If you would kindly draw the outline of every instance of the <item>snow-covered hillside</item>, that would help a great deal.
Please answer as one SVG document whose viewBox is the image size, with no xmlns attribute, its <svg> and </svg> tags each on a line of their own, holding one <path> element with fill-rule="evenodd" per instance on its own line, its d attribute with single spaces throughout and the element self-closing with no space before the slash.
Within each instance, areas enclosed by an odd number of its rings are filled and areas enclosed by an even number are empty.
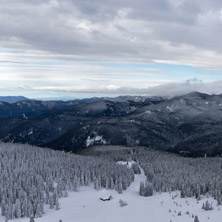
<svg viewBox="0 0 222 222">
<path fill-rule="evenodd" d="M 222 158 L 185 158 L 177 155 L 145 148 L 112 146 L 99 146 L 86 149 L 78 155 L 34 147 L 26 145 L 0 143 L 0 215 L 0 222 L 5 222 L 7 216 L 9 222 L 30 222 L 30 217 L 35 217 L 35 222 L 75 222 L 106 222 L 121 221 L 133 222 L 137 221 L 164 222 L 221 222 L 222 213 L 220 209 L 222 205 Z M 103 201 L 112 195 L 111 201 Z M 202 209 L 203 203 L 205 209 Z"/>
<path fill-rule="evenodd" d="M 103 189 L 99 191 L 94 190 L 92 184 L 89 186 L 80 188 L 79 192 L 69 192 L 69 197 L 60 199 L 60 205 L 61 209 L 58 211 L 46 209 L 46 214 L 39 218 L 35 219 L 36 222 L 59 222 L 60 219 L 63 222 L 76 222 L 74 221 L 83 222 L 123 222 L 121 221 L 133 222 L 137 221 L 144 222 L 194 222 L 194 216 L 198 215 L 199 221 L 202 222 L 221 222 L 222 212 L 219 207 L 217 207 L 216 202 L 211 198 L 204 198 L 198 202 L 193 198 L 180 198 L 180 192 L 164 193 L 160 194 L 156 193 L 153 197 L 143 197 L 138 194 L 140 183 L 147 180 L 142 169 L 140 175 L 135 175 L 135 180 L 123 194 L 120 194 L 113 190 Z M 202 204 L 207 200 L 213 204 L 214 209 L 210 211 L 204 211 L 202 208 Z M 10 220 L 10 222 L 29 222 L 29 219 L 16 219 L 14 220 Z M 113 200 L 104 202 L 99 199 L 108 197 L 112 194 Z M 119 200 L 126 202 L 128 206 L 120 207 Z M 5 221 L 1 217 L 0 221 Z"/>
</svg>

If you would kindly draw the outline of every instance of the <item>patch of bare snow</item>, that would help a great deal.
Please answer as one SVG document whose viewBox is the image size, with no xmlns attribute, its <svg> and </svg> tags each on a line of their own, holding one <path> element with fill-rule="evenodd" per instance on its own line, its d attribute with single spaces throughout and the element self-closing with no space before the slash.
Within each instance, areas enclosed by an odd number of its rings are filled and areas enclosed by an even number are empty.
<svg viewBox="0 0 222 222">
<path fill-rule="evenodd" d="M 128 168 L 131 168 L 133 163 L 134 164 L 137 162 L 133 161 L 117 161 L 116 164 L 125 165 L 127 165 Z"/>
<path fill-rule="evenodd" d="M 152 113 L 151 110 L 148 110 L 143 113 L 147 114 L 151 114 Z"/>
<path fill-rule="evenodd" d="M 96 136 L 91 138 L 90 136 L 87 137 L 86 142 L 86 147 L 89 147 L 90 146 L 98 143 L 106 145 L 105 144 L 107 143 L 105 139 L 102 138 L 104 137 L 97 135 Z"/>
<path fill-rule="evenodd" d="M 33 134 L 33 128 L 31 128 L 28 133 L 29 136 Z"/>
<path fill-rule="evenodd" d="M 24 119 L 28 119 L 28 118 L 25 114 L 25 113 L 22 114 L 23 118 Z"/>
<path fill-rule="evenodd" d="M 175 111 L 174 110 L 174 106 L 173 105 L 165 107 L 171 112 Z"/>
</svg>

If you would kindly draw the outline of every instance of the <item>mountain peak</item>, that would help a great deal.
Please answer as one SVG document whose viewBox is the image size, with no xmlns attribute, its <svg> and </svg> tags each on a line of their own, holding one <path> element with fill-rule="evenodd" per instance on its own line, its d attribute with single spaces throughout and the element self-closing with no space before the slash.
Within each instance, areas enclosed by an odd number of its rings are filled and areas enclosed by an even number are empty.
<svg viewBox="0 0 222 222">
<path fill-rule="evenodd" d="M 209 97 L 211 95 L 208 94 L 196 91 L 193 91 L 189 93 L 182 96 L 180 97 L 187 98 L 200 98 L 205 99 Z"/>
<path fill-rule="evenodd" d="M 0 101 L 9 103 L 13 103 L 26 100 L 30 100 L 29 99 L 23 96 L 0 96 Z"/>
</svg>

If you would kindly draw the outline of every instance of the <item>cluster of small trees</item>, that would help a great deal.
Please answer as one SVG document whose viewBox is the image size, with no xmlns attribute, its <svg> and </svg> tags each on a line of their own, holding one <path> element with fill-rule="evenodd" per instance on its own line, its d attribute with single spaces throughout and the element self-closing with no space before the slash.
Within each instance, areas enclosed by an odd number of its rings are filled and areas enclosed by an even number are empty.
<svg viewBox="0 0 222 222">
<path fill-rule="evenodd" d="M 152 187 L 154 191 L 159 192 L 169 192 L 177 190 L 181 190 L 181 197 L 194 197 L 199 199 L 201 195 L 209 195 L 215 198 L 218 202 L 218 204 L 221 204 L 222 196 L 222 158 L 218 157 L 212 158 L 187 158 L 179 156 L 174 154 L 147 149 L 139 148 L 133 153 L 133 159 L 140 163 L 140 165 L 143 169 L 147 178 L 148 185 Z M 142 185 L 142 190 L 144 189 Z"/>
<path fill-rule="evenodd" d="M 203 202 L 202 209 L 204 209 L 206 211 L 213 210 L 213 208 L 212 203 L 209 203 L 208 199 L 204 204 Z"/>
<path fill-rule="evenodd" d="M 127 202 L 120 199 L 119 201 L 120 207 L 124 207 L 128 205 Z"/>
<path fill-rule="evenodd" d="M 10 144 L 0 143 L 0 200 L 1 214 L 7 218 L 5 219 L 11 219 L 23 217 L 40 217 L 44 212 L 44 205 L 48 205 L 52 209 L 59 210 L 59 198 L 68 196 L 68 191 L 78 191 L 79 186 L 89 186 L 92 182 L 97 190 L 103 187 L 109 189 L 115 189 L 120 193 L 127 188 L 134 179 L 134 171 L 125 165 L 120 165 L 110 158 L 105 159 L 100 157 L 75 155 L 53 150 L 34 147 L 27 145 Z"/>
<path fill-rule="evenodd" d="M 144 197 L 151 196 L 153 195 L 153 187 L 151 183 L 150 183 L 144 182 L 146 183 L 140 183 L 139 194 L 142 196 L 146 196 Z"/>
</svg>

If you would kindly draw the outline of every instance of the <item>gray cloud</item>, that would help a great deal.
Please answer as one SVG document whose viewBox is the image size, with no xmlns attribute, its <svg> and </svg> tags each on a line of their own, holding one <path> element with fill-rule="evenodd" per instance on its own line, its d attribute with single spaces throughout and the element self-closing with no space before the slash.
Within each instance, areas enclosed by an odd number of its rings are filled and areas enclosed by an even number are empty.
<svg viewBox="0 0 222 222">
<path fill-rule="evenodd" d="M 17 90 L 17 93 L 23 92 L 40 94 L 89 93 L 111 94 L 115 95 L 122 94 L 166 95 L 170 96 L 179 95 L 195 91 L 210 93 L 221 93 L 222 81 L 212 81 L 221 79 L 222 62 L 222 46 L 221 42 L 222 32 L 222 0 L 216 0 L 101 0 L 19 0 L 1 0 L 0 9 L 0 81 L 10 89 Z M 198 68 L 187 69 L 182 66 L 174 66 L 175 70 L 165 66 L 158 65 L 158 63 L 194 66 Z M 195 77 L 212 82 L 204 82 L 196 80 L 181 82 L 185 79 Z M 115 62 L 124 65 L 119 67 L 112 66 Z M 110 66 L 105 66 L 108 62 Z M 17 86 L 28 85 L 24 87 Z"/>
<path fill-rule="evenodd" d="M 104 1 L 100 0 L 65 0 L 61 1 L 55 0 L 19 0 L 2 0 L 0 7 L 0 46 L 7 48 L 19 48 L 44 51 L 48 51 L 59 54 L 79 55 L 84 60 L 91 58 L 104 59 L 127 59 L 147 61 L 156 60 L 161 60 L 203 66 L 212 56 L 217 56 L 221 57 L 222 44 L 220 44 L 222 35 L 222 28 L 221 30 L 222 18 L 221 14 L 222 6 L 222 2 L 218 0 L 158 0 L 141 0 L 137 1 L 133 0 L 108 0 Z M 210 61 L 207 65 L 212 66 L 216 65 L 221 66 L 219 62 Z"/>
</svg>

